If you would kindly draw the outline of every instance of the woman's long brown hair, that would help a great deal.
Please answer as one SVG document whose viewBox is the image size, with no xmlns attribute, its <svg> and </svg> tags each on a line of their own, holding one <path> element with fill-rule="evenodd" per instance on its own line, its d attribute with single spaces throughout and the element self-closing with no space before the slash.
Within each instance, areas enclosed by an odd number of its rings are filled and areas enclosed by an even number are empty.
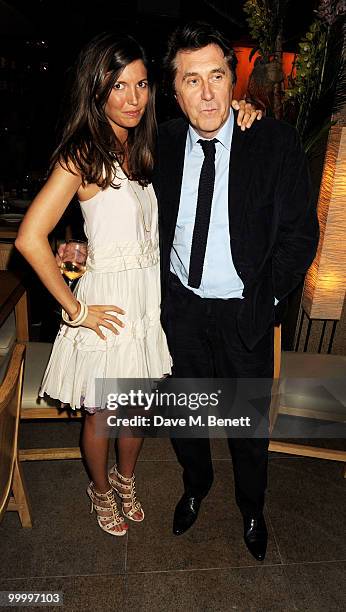
<svg viewBox="0 0 346 612">
<path fill-rule="evenodd" d="M 73 173 L 77 172 L 81 174 L 83 184 L 93 183 L 104 189 L 109 186 L 118 188 L 115 161 L 122 165 L 125 157 L 124 147 L 116 137 L 106 117 L 104 108 L 113 87 L 124 68 L 132 62 L 139 59 L 147 66 L 147 58 L 141 45 L 131 36 L 106 33 L 96 37 L 81 50 L 75 66 L 74 78 L 70 91 L 70 99 L 63 118 L 63 127 L 60 141 L 51 158 L 51 170 L 58 162 Z M 150 182 L 153 168 L 153 155 L 156 133 L 154 86 L 150 83 L 148 103 L 144 114 L 138 126 L 129 130 L 127 142 L 127 164 L 130 179 L 138 181 L 143 187 Z"/>
</svg>

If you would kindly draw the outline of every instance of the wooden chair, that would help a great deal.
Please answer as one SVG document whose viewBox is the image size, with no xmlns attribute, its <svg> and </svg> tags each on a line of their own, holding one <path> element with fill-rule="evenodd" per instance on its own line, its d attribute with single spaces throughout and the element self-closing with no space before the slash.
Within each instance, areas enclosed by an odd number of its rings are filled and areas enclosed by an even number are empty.
<svg viewBox="0 0 346 612">
<path fill-rule="evenodd" d="M 270 407 L 269 420 L 269 425 L 270 433 L 272 433 L 278 416 L 279 408 L 279 387 L 280 381 L 281 359 L 281 326 L 276 326 L 274 329 L 274 373 L 272 389 L 272 398 Z"/>
<path fill-rule="evenodd" d="M 2 305 L 0 323 L 0 383 L 4 376 L 11 356 L 12 347 L 15 341 L 25 343 L 26 347 L 26 358 L 22 398 L 21 419 L 36 419 L 79 418 L 82 414 L 60 409 L 57 404 L 48 400 L 38 398 L 39 387 L 48 361 L 52 346 L 50 343 L 29 342 L 28 327 L 28 317 L 26 293 L 24 288 L 16 276 L 7 271 L 0 271 L 0 296 L 2 300 Z M 81 458 L 80 448 L 48 448 L 46 449 L 27 449 L 19 451 L 20 460 L 38 459 Z"/>
<path fill-rule="evenodd" d="M 27 302 L 25 289 L 21 284 L 20 280 L 8 271 L 0 271 L 0 363 L 0 385 L 5 376 L 15 343 L 17 342 L 26 343 L 28 339 Z"/>
<path fill-rule="evenodd" d="M 5 377 L 0 387 L 0 521 L 6 510 L 18 512 L 22 526 L 28 528 L 32 527 L 30 507 L 24 480 L 18 456 L 18 434 L 24 362 L 25 344 L 16 344 L 11 357 Z"/>
<path fill-rule="evenodd" d="M 0 270 L 7 270 L 10 262 L 11 256 L 14 250 L 14 242 L 12 241 L 10 242 L 0 242 Z"/>
<path fill-rule="evenodd" d="M 13 311 L 12 311 L 4 322 L 0 327 L 0 383 L 2 382 L 5 376 L 11 356 L 13 348 L 16 342 L 16 332 L 15 315 Z"/>
<path fill-rule="evenodd" d="M 329 378 L 345 378 L 346 370 L 346 357 L 329 355 L 288 352 L 281 352 L 281 328 L 275 328 L 274 359 L 274 381 L 272 391 L 272 400 L 270 414 L 270 429 L 272 433 L 279 413 L 296 417 L 303 417 L 340 422 L 345 422 L 345 409 L 341 412 L 339 408 L 326 400 L 310 393 L 310 389 L 304 386 L 304 378 L 302 378 L 302 385 L 298 388 L 283 384 L 287 380 L 299 378 L 304 371 L 306 378 Z M 269 446 L 269 451 L 337 461 L 346 463 L 346 451 L 332 449 L 289 442 L 272 440 Z M 343 475 L 346 479 L 346 465 Z"/>
</svg>

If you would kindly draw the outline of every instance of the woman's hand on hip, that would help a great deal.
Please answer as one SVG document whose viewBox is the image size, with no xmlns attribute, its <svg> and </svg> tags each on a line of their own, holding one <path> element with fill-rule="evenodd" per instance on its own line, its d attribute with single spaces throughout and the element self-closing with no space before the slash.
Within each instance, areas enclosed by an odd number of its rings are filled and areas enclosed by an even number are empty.
<svg viewBox="0 0 346 612">
<path fill-rule="evenodd" d="M 113 305 L 88 305 L 88 315 L 82 325 L 82 326 L 93 330 L 101 339 L 106 340 L 106 336 L 102 332 L 100 328 L 103 327 L 109 329 L 116 335 L 120 333 L 115 325 L 116 325 L 122 328 L 126 325 L 116 316 L 112 313 L 116 313 L 121 315 L 125 314 L 125 311 L 117 306 Z"/>
</svg>

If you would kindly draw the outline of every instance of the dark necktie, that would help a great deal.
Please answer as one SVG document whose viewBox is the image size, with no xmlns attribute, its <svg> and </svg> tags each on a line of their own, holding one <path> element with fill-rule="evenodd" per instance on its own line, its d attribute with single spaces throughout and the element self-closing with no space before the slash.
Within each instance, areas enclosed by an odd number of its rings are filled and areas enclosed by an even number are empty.
<svg viewBox="0 0 346 612">
<path fill-rule="evenodd" d="M 197 204 L 195 221 L 193 233 L 190 259 L 188 283 L 190 287 L 199 288 L 202 276 L 210 221 L 212 200 L 213 196 L 215 179 L 215 144 L 218 139 L 206 140 L 199 139 L 198 142 L 202 147 L 204 155 L 204 159 L 201 170 L 199 182 Z"/>
</svg>

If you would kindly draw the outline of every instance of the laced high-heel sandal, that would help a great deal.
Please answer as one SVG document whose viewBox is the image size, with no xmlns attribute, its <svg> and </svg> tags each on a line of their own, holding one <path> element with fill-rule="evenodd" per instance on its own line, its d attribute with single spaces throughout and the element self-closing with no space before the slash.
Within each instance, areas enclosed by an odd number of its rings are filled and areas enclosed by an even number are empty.
<svg viewBox="0 0 346 612">
<path fill-rule="evenodd" d="M 136 498 L 135 481 L 135 475 L 128 479 L 118 472 L 116 464 L 109 471 L 108 476 L 109 482 L 119 497 L 122 501 L 122 511 L 125 517 L 136 522 L 140 522 L 144 520 L 144 511 L 140 503 Z M 134 516 L 139 513 L 141 517 Z"/>
<path fill-rule="evenodd" d="M 113 489 L 111 489 L 105 493 L 100 493 L 95 490 L 93 482 L 90 482 L 86 491 L 91 501 L 91 507 L 90 514 L 95 509 L 99 526 L 104 531 L 115 536 L 122 536 L 126 534 L 128 526 L 119 512 Z M 117 530 L 113 528 L 121 525 L 122 529 Z"/>
</svg>

